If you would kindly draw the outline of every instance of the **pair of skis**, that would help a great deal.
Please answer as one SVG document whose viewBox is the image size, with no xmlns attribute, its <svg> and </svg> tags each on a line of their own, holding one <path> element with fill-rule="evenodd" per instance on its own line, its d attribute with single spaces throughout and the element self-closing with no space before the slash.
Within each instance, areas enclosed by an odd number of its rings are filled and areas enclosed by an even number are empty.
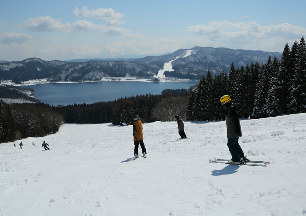
<svg viewBox="0 0 306 216">
<path fill-rule="evenodd" d="M 216 159 L 210 159 L 209 162 L 212 163 L 221 163 L 235 165 L 240 165 L 257 166 L 261 166 L 266 167 L 268 163 L 269 164 L 271 163 L 267 161 L 254 160 L 251 160 L 247 162 L 231 162 L 230 160 L 224 159 L 214 158 Z"/>
</svg>

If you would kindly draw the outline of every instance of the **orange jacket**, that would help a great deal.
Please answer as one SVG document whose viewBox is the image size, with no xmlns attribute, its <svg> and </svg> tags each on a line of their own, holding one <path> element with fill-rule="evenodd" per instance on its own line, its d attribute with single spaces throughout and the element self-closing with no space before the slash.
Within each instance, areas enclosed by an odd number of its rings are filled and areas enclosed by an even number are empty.
<svg viewBox="0 0 306 216">
<path fill-rule="evenodd" d="M 144 140 L 143 139 L 143 134 L 142 129 L 143 129 L 141 121 L 142 120 L 138 120 L 134 122 L 133 127 L 133 131 L 134 141 Z"/>
</svg>

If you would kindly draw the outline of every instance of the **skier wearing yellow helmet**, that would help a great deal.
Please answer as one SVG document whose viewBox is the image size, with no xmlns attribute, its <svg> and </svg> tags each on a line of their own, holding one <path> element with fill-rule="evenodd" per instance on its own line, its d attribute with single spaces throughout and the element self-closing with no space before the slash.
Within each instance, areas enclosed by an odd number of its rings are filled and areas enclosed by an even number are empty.
<svg viewBox="0 0 306 216">
<path fill-rule="evenodd" d="M 232 161 L 235 162 L 246 162 L 250 161 L 244 156 L 244 153 L 241 147 L 238 142 L 239 137 L 243 136 L 242 135 L 241 128 L 236 108 L 232 103 L 231 101 L 231 97 L 229 95 L 225 95 L 220 98 L 220 102 L 224 105 L 224 109 L 221 110 L 221 114 L 225 115 L 225 119 L 227 128 L 227 135 L 228 141 L 227 145 L 232 156 Z"/>
</svg>

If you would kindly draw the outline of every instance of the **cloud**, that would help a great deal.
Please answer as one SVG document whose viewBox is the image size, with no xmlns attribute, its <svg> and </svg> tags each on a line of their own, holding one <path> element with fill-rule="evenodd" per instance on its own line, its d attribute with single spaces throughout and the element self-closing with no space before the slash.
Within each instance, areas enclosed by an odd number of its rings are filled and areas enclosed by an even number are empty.
<svg viewBox="0 0 306 216">
<path fill-rule="evenodd" d="M 4 22 L 0 22 L 0 26 L 4 26 L 5 23 Z"/>
<path fill-rule="evenodd" d="M 43 43 L 41 44 L 52 42 L 57 40 L 54 38 L 46 38 L 44 39 L 39 39 L 37 40 L 39 43 Z"/>
<path fill-rule="evenodd" d="M 61 19 L 55 19 L 51 17 L 47 16 L 44 16 L 36 18 L 31 18 L 27 19 L 24 23 L 19 26 L 26 29 L 28 29 L 27 30 L 36 32 L 55 31 L 60 30 L 65 28 L 65 26 L 66 25 L 62 24 Z"/>
<path fill-rule="evenodd" d="M 71 24 L 72 23 L 63 24 L 61 20 L 62 19 L 55 19 L 51 17 L 47 16 L 42 17 L 34 18 L 29 18 L 27 21 L 20 25 L 19 26 L 19 27 L 24 28 L 30 31 L 39 32 L 48 32 L 52 31 L 69 32 L 76 32 L 80 31 L 87 32 L 94 29 L 105 29 L 106 27 L 107 26 L 95 24 L 91 22 L 84 20 L 80 20 L 75 22 Z"/>
<path fill-rule="evenodd" d="M 72 32 L 70 31 L 79 32 L 77 31 L 89 32 L 90 30 L 97 29 L 104 29 L 107 27 L 103 25 L 98 25 L 88 21 L 84 20 L 80 20 L 73 23 L 74 24 L 69 24 L 69 22 L 66 26 L 65 31 Z"/>
<path fill-rule="evenodd" d="M 286 38 L 299 37 L 306 34 L 306 28 L 295 26 L 292 25 L 287 23 L 277 25 L 273 26 L 262 27 L 268 36 L 282 36 Z"/>
<path fill-rule="evenodd" d="M 188 33 L 192 33 L 195 35 L 203 35 L 207 36 L 211 40 L 216 40 L 222 38 L 226 40 L 231 40 L 235 39 L 242 40 L 254 40 L 266 38 L 277 37 L 281 37 L 287 39 L 297 38 L 302 36 L 306 34 L 306 28 L 296 26 L 286 23 L 275 25 L 266 26 L 262 26 L 254 22 L 246 23 L 234 23 L 227 21 L 219 21 L 215 22 L 212 22 L 207 25 L 203 24 L 204 25 L 200 25 L 190 26 L 186 27 Z"/>
<path fill-rule="evenodd" d="M 106 21 L 107 25 L 112 26 L 125 24 L 123 20 L 121 20 L 124 15 L 120 13 L 115 13 L 113 9 L 109 8 L 110 9 L 101 8 L 97 8 L 95 11 L 94 8 L 91 12 L 87 7 L 84 7 L 80 10 L 76 7 L 73 12 L 77 17 L 92 17 L 96 19 L 101 19 L 105 21 Z"/>
<path fill-rule="evenodd" d="M 170 38 L 161 38 L 159 41 L 160 44 L 172 44 L 173 42 L 174 41 Z"/>
<path fill-rule="evenodd" d="M 105 34 L 115 36 L 120 36 L 127 35 L 128 32 L 131 32 L 129 30 L 121 28 L 110 27 L 106 29 L 102 32 Z"/>
<path fill-rule="evenodd" d="M 31 37 L 32 39 L 32 36 L 22 33 L 0 33 L 0 36 L 4 37 L 0 40 L 1 43 L 6 44 L 12 44 L 16 43 L 17 44 L 21 44 L 26 41 L 30 39 Z"/>
</svg>

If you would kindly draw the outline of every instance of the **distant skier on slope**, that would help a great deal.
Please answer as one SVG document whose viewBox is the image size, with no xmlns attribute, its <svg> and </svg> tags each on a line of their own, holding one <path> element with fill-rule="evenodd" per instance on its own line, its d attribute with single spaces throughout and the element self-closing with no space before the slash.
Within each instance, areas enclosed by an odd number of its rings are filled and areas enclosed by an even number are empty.
<svg viewBox="0 0 306 216">
<path fill-rule="evenodd" d="M 228 141 L 227 145 L 232 156 L 232 161 L 235 162 L 247 162 L 250 161 L 246 158 L 242 149 L 238 142 L 239 137 L 243 136 L 242 135 L 241 128 L 237 112 L 236 111 L 236 107 L 232 104 L 230 95 L 225 95 L 220 98 L 220 101 L 225 108 L 221 110 L 221 114 L 225 115 L 225 119 L 227 128 L 227 135 Z"/>
<path fill-rule="evenodd" d="M 142 153 L 145 158 L 146 156 L 146 149 L 143 140 L 143 133 L 142 129 L 143 129 L 140 117 L 137 115 L 136 115 L 133 120 L 134 120 L 133 127 L 134 146 L 134 154 L 135 158 L 138 158 L 138 151 L 139 143 L 142 149 Z"/>
<path fill-rule="evenodd" d="M 43 146 L 45 150 L 50 150 L 48 146 L 50 145 L 44 142 L 46 141 L 43 141 L 42 146 L 42 148 Z"/>
<path fill-rule="evenodd" d="M 179 118 L 179 115 L 176 115 L 175 117 L 177 121 L 179 134 L 183 140 L 184 139 L 187 138 L 185 133 L 184 130 L 184 124 L 182 120 L 182 119 Z"/>
<path fill-rule="evenodd" d="M 23 146 L 22 142 L 19 144 L 20 148 L 21 150 Z"/>
</svg>

